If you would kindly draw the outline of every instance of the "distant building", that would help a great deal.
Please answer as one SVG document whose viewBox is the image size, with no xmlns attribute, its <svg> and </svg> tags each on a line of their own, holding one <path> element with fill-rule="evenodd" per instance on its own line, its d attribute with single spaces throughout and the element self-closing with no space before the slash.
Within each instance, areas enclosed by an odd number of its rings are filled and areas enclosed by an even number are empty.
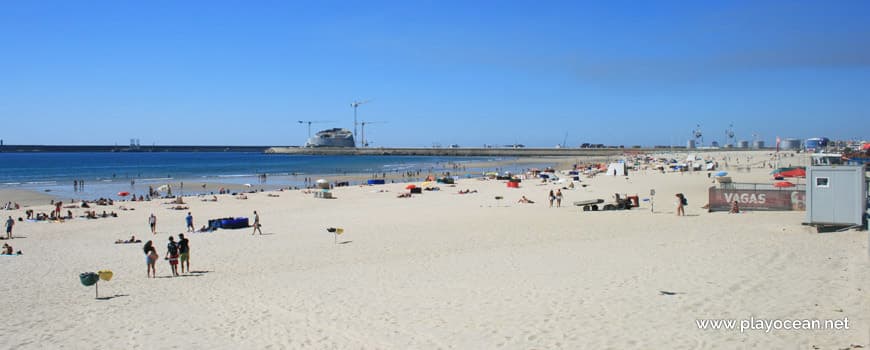
<svg viewBox="0 0 870 350">
<path fill-rule="evenodd" d="M 785 139 L 781 142 L 780 149 L 785 150 L 800 150 L 802 145 L 802 140 L 793 138 L 787 138 L 789 139 Z"/>
<path fill-rule="evenodd" d="M 355 147 L 355 144 L 352 132 L 346 129 L 340 128 L 333 128 L 320 131 L 310 138 L 308 140 L 305 146 L 308 147 Z"/>
</svg>

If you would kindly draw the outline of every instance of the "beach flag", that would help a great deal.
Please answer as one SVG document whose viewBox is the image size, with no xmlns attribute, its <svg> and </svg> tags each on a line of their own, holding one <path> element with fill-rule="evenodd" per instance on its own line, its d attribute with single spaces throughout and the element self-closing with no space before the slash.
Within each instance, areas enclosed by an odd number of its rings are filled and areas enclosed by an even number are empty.
<svg viewBox="0 0 870 350">
<path fill-rule="evenodd" d="M 776 152 L 779 152 L 781 140 L 779 136 L 777 136 L 776 139 Z"/>
</svg>

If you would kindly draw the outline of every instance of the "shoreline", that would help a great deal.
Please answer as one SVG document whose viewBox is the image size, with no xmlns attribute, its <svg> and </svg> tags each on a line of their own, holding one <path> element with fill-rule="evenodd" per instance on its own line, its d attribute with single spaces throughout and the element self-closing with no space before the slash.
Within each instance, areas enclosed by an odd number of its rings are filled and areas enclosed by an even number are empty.
<svg viewBox="0 0 870 350">
<path fill-rule="evenodd" d="M 155 188 L 165 185 L 171 185 L 175 195 L 182 194 L 186 197 L 192 196 L 217 194 L 221 188 L 235 192 L 264 191 L 295 188 L 305 189 L 304 178 L 311 178 L 311 182 L 321 179 L 326 179 L 332 183 L 339 182 L 350 182 L 351 186 L 363 184 L 366 180 L 376 178 L 399 183 L 419 181 L 430 175 L 437 176 L 447 171 L 453 176 L 464 177 L 507 167 L 518 169 L 524 165 L 553 166 L 567 161 L 568 157 L 517 157 L 519 158 L 482 161 L 432 163 L 444 168 L 443 172 L 430 172 L 434 167 L 412 169 L 413 176 L 397 171 L 375 173 L 361 172 L 344 173 L 302 174 L 291 175 L 286 173 L 268 174 L 266 182 L 259 182 L 255 176 L 233 177 L 240 180 L 251 180 L 247 183 L 225 182 L 229 178 L 218 175 L 211 177 L 214 181 L 203 180 L 199 177 L 191 178 L 135 179 L 135 185 L 129 185 L 129 179 L 99 180 L 90 181 L 86 184 L 84 192 L 70 191 L 74 184 L 60 185 L 60 181 L 50 180 L 34 184 L 25 184 L 0 186 L 0 201 L 4 204 L 9 201 L 28 207 L 36 205 L 47 204 L 51 201 L 77 202 L 83 200 L 91 201 L 100 198 L 124 199 L 116 194 L 123 191 L 139 196 L 147 194 L 149 185 Z M 457 168 L 448 170 L 452 165 Z M 420 175 L 415 175 L 418 170 Z"/>
</svg>

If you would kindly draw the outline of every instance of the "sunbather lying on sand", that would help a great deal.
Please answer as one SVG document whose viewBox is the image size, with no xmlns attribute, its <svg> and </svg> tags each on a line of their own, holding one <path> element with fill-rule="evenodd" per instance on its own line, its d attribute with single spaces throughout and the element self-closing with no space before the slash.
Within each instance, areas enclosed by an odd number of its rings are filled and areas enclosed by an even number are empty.
<svg viewBox="0 0 870 350">
<path fill-rule="evenodd" d="M 4 244 L 2 248 L 2 251 L 0 251 L 0 254 L 5 255 L 22 255 L 22 253 L 20 250 L 15 253 L 13 253 L 13 249 L 12 246 L 5 243 Z"/>
<path fill-rule="evenodd" d="M 136 236 L 131 236 L 131 238 L 127 240 L 120 240 L 120 239 L 115 241 L 115 244 L 122 244 L 137 243 L 141 243 L 141 240 L 138 240 L 134 237 Z"/>
<path fill-rule="evenodd" d="M 526 203 L 531 204 L 535 203 L 534 201 L 530 200 L 524 196 L 522 196 L 522 198 L 518 200 L 517 204 L 518 203 Z"/>
<path fill-rule="evenodd" d="M 402 193 L 397 196 L 397 198 L 410 198 L 412 196 L 411 193 Z"/>
</svg>

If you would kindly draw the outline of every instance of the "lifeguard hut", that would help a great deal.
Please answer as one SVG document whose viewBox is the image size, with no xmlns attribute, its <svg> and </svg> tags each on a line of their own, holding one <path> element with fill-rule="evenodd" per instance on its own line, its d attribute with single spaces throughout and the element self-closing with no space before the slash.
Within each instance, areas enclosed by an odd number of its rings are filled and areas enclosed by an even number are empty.
<svg viewBox="0 0 870 350">
<path fill-rule="evenodd" d="M 867 229 L 868 187 L 867 168 L 863 165 L 814 165 L 807 168 L 806 203 L 806 225 L 816 226 L 819 231 L 829 229 L 844 230 L 854 228 Z"/>
</svg>

